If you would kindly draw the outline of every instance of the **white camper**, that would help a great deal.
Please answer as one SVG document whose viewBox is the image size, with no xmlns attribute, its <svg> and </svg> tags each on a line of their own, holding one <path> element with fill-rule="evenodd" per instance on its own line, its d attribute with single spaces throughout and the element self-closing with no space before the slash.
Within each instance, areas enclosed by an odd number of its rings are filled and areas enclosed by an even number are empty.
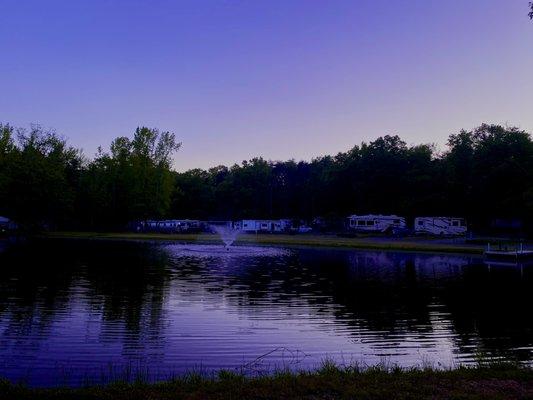
<svg viewBox="0 0 533 400">
<path fill-rule="evenodd" d="M 240 224 L 240 229 L 244 232 L 264 232 L 279 233 L 284 232 L 289 230 L 291 225 L 291 220 L 285 219 L 278 220 L 243 220 Z"/>
<path fill-rule="evenodd" d="M 199 230 L 201 227 L 200 221 L 196 220 L 149 220 L 144 222 L 139 226 L 137 230 L 140 230 L 141 228 L 146 231 L 167 232 L 186 232 L 190 231 Z"/>
<path fill-rule="evenodd" d="M 6 232 L 10 230 L 13 230 L 17 228 L 17 225 L 7 217 L 0 216 L 0 233 Z"/>
<path fill-rule="evenodd" d="M 353 215 L 348 217 L 350 229 L 358 231 L 373 232 L 386 232 L 394 228 L 403 229 L 406 227 L 405 218 L 394 215 L 374 215 Z"/>
<path fill-rule="evenodd" d="M 467 232 L 467 226 L 466 222 L 463 218 L 447 217 L 416 217 L 414 223 L 415 234 L 425 234 L 447 236 L 445 235 L 451 236 L 462 235 Z"/>
</svg>

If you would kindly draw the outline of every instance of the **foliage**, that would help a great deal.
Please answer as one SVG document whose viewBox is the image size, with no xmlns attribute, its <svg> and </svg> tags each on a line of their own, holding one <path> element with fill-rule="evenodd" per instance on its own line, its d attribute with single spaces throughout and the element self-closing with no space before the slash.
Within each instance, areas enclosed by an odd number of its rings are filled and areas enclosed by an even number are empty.
<svg viewBox="0 0 533 400">
<path fill-rule="evenodd" d="M 27 226 L 40 225 L 63 222 L 73 217 L 76 191 L 76 185 L 82 166 L 81 152 L 71 147 L 67 146 L 66 141 L 51 131 L 46 131 L 36 125 L 31 127 L 29 131 L 21 129 L 15 130 L 8 125 L 2 125 L 0 129 L 1 134 L 0 143 L 0 183 L 2 195 L 0 206 L 0 212 L 4 213 Z"/>
<path fill-rule="evenodd" d="M 84 215 L 84 225 L 101 227 L 112 226 L 124 226 L 128 221 L 151 218 L 159 218 L 165 215 L 169 208 L 174 183 L 171 171 L 172 154 L 182 145 L 176 141 L 175 135 L 169 132 L 160 132 L 156 129 L 143 128 L 137 128 L 132 139 L 125 137 L 117 137 L 110 146 L 110 153 L 105 153 L 100 149 L 95 159 L 87 167 L 82 177 L 83 187 L 82 192 Z"/>
<path fill-rule="evenodd" d="M 318 215 L 334 221 L 352 213 L 395 213 L 411 217 L 418 215 L 453 215 L 464 216 L 481 225 L 496 217 L 531 219 L 533 215 L 533 143 L 529 134 L 518 129 L 485 124 L 471 131 L 463 131 L 449 137 L 447 152 L 438 153 L 434 145 L 426 144 L 409 146 L 397 136 L 385 136 L 333 156 L 320 157 L 308 162 L 268 162 L 259 158 L 229 168 L 219 167 L 207 171 L 199 170 L 176 173 L 176 183 L 179 193 L 173 200 L 172 215 L 181 217 L 244 218 L 292 217 L 310 220 Z"/>
<path fill-rule="evenodd" d="M 482 226 L 493 218 L 516 218 L 528 221 L 533 220 L 533 141 L 528 133 L 517 128 L 483 124 L 479 128 L 450 135 L 445 152 L 439 152 L 433 144 L 409 145 L 397 136 L 384 136 L 333 156 L 324 156 L 308 161 L 268 161 L 260 157 L 228 167 L 222 166 L 178 172 L 172 170 L 172 156 L 180 147 L 174 134 L 141 127 L 134 132 L 133 138 L 117 137 L 106 152 L 101 149 L 92 161 L 85 161 L 80 151 L 67 146 L 66 142 L 54 133 L 35 126 L 28 131 L 17 130 L 8 125 L 0 125 L 0 213 L 26 224 L 75 229 L 123 229 L 129 221 L 161 217 L 213 219 L 272 218 L 290 217 L 310 220 L 317 217 L 330 221 L 340 221 L 350 213 L 394 213 L 411 217 L 419 215 L 454 215 L 467 217 L 474 225 Z"/>
<path fill-rule="evenodd" d="M 104 153 L 101 149 L 94 160 L 87 163 L 79 150 L 67 146 L 66 141 L 53 132 L 44 130 L 39 126 L 32 126 L 29 131 L 21 129 L 16 130 L 8 125 L 0 125 L 0 215 L 7 215 L 27 229 L 99 226 L 100 227 L 123 226 L 131 219 L 163 216 L 168 210 L 174 182 L 171 170 L 172 155 L 180 146 L 173 134 L 143 127 L 136 130 L 133 139 L 119 137 L 111 143 L 110 153 Z"/>
</svg>

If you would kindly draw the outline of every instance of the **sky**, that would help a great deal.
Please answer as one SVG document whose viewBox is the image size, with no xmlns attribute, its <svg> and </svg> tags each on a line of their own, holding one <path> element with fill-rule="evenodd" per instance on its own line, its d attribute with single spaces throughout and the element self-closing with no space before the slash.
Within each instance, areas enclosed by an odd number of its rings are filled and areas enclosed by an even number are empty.
<svg viewBox="0 0 533 400">
<path fill-rule="evenodd" d="M 386 134 L 399 134 L 408 144 L 435 143 L 443 150 L 448 136 L 462 129 L 471 129 L 484 122 L 512 125 L 533 132 L 533 22 L 527 18 L 528 0 L 196 0 L 101 0 L 83 1 L 61 0 L 0 0 L 0 122 L 26 127 L 33 123 L 54 129 L 91 159 L 99 145 L 107 149 L 113 137 L 130 136 L 138 125 L 174 132 L 183 145 L 175 157 L 176 170 L 228 165 L 258 156 L 273 160 L 306 160 L 343 151 Z"/>
</svg>

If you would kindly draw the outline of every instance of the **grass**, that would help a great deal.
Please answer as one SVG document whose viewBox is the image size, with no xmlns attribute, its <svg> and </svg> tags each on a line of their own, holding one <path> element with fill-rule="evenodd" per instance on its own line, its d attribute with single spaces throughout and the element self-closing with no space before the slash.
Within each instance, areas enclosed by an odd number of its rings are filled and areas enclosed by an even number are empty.
<svg viewBox="0 0 533 400">
<path fill-rule="evenodd" d="M 0 380 L 0 400 L 9 399 L 55 399 L 107 399 L 111 400 L 162 399 L 298 399 L 323 400 L 345 399 L 533 399 L 533 369 L 512 364 L 480 365 L 476 367 L 461 367 L 452 370 L 410 369 L 375 367 L 360 369 L 356 367 L 340 367 L 326 361 L 318 371 L 293 373 L 286 371 L 280 371 L 271 375 L 255 377 L 249 377 L 229 371 L 220 371 L 217 376 L 207 377 L 195 373 L 161 383 L 151 383 L 142 382 L 130 383 L 118 382 L 103 386 L 90 386 L 79 388 L 55 388 L 49 389 L 29 388 Z"/>
<path fill-rule="evenodd" d="M 483 246 L 479 245 L 446 244 L 440 243 L 433 239 L 413 237 L 404 238 L 348 237 L 342 237 L 331 235 L 311 235 L 245 234 L 238 237 L 237 244 L 244 244 L 249 243 L 269 245 L 298 246 L 326 247 L 364 249 L 414 251 L 477 254 L 483 254 Z M 219 236 L 204 233 L 198 234 L 175 234 L 153 233 L 119 233 L 79 232 L 51 232 L 44 235 L 49 238 L 96 239 L 171 241 L 194 243 L 220 243 Z"/>
</svg>

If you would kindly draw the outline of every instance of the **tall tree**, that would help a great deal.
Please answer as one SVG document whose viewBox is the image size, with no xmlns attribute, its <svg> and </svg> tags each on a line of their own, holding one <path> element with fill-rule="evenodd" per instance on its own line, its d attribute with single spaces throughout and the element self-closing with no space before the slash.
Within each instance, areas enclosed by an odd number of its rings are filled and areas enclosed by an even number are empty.
<svg viewBox="0 0 533 400">
<path fill-rule="evenodd" d="M 33 125 L 29 131 L 18 129 L 15 147 L 4 128 L 3 141 L 9 150 L 9 162 L 4 170 L 7 177 L 5 207 L 10 216 L 14 218 L 25 227 L 32 228 L 47 226 L 53 227 L 67 222 L 73 217 L 76 192 L 76 182 L 81 171 L 82 161 L 81 152 L 67 145 L 65 140 L 57 135 L 52 131 L 46 131 L 37 125 Z"/>
<path fill-rule="evenodd" d="M 12 161 L 13 152 L 15 148 L 13 137 L 14 128 L 7 124 L 6 125 L 0 124 L 0 215 L 5 215 L 8 211 L 8 203 L 9 194 L 8 185 L 10 177 L 8 173 L 8 170 Z"/>
<path fill-rule="evenodd" d="M 177 142 L 174 134 L 144 127 L 140 127 L 135 130 L 132 140 L 126 137 L 117 137 L 110 145 L 110 153 L 105 153 L 100 149 L 94 161 L 88 166 L 85 181 L 86 189 L 86 197 L 85 204 L 89 211 L 90 218 L 89 223 L 102 226 L 109 225 L 123 227 L 128 221 L 151 218 L 160 218 L 166 215 L 171 203 L 171 196 L 174 190 L 174 182 L 171 169 L 172 157 L 182 144 Z"/>
</svg>

